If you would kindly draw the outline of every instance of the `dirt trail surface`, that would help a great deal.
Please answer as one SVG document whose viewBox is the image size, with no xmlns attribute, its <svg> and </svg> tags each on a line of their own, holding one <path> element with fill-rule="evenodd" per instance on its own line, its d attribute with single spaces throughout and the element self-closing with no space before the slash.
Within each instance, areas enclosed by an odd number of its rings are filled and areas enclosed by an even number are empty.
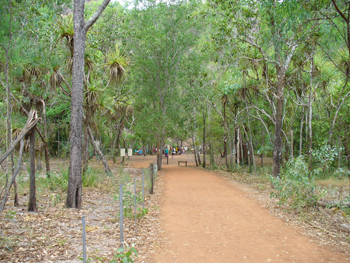
<svg viewBox="0 0 350 263">
<path fill-rule="evenodd" d="M 302 235 L 297 227 L 289 226 L 281 220 L 269 214 L 269 212 L 231 182 L 212 173 L 194 168 L 177 166 L 177 158 L 171 160 L 171 164 L 163 166 L 164 177 L 162 178 L 164 185 L 164 191 L 161 204 L 162 245 L 156 250 L 155 261 L 160 263 L 183 262 L 283 262 L 350 262 L 345 255 L 337 253 L 310 241 L 308 237 Z"/>
</svg>

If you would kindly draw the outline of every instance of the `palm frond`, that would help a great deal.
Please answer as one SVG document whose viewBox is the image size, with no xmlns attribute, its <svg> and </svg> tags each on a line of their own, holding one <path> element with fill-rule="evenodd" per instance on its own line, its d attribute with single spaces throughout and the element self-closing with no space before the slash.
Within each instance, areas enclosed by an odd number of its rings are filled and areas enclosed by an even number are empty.
<svg viewBox="0 0 350 263">
<path fill-rule="evenodd" d="M 120 82 L 120 81 L 125 74 L 125 69 L 129 64 L 129 59 L 124 55 L 122 53 L 119 48 L 118 42 L 115 46 L 115 48 L 114 52 L 110 52 L 107 56 L 107 60 L 106 65 L 109 71 L 111 81 L 115 81 L 116 83 Z"/>
</svg>

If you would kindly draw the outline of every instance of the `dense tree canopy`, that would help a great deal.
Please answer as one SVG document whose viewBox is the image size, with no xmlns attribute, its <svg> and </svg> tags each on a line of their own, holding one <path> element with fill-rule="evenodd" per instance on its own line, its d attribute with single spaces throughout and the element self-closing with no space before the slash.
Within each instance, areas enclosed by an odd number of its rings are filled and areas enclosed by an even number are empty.
<svg viewBox="0 0 350 263">
<path fill-rule="evenodd" d="M 209 163 L 214 164 L 216 155 L 224 158 L 227 169 L 233 170 L 245 164 L 256 170 L 257 157 L 273 156 L 273 177 L 279 177 L 286 162 L 302 155 L 308 163 L 308 175 L 324 176 L 338 168 L 348 170 L 350 153 L 349 129 L 350 123 L 349 107 L 350 99 L 350 24 L 348 15 L 350 6 L 346 0 L 303 1 L 297 0 L 280 1 L 274 0 L 252 1 L 247 0 L 169 1 L 141 0 L 124 7 L 115 1 L 106 6 L 109 1 L 77 1 L 75 7 L 71 1 L 22 1 L 4 0 L 0 12 L 0 73 L 1 149 L 6 149 L 26 122 L 26 112 L 36 108 L 41 119 L 36 127 L 44 140 L 36 142 L 46 155 L 46 172 L 50 172 L 49 157 L 83 156 L 71 162 L 72 183 L 80 183 L 92 150 L 96 151 L 104 162 L 106 174 L 110 173 L 106 159 L 118 156 L 120 148 L 142 149 L 144 153 L 151 153 L 154 148 L 158 149 L 158 165 L 161 170 L 161 151 L 166 145 L 180 146 L 181 141 L 191 141 L 197 164 L 201 164 L 199 153 L 210 154 Z M 96 21 L 95 12 L 104 4 L 105 10 Z M 80 10 L 80 21 L 75 25 L 77 8 L 84 9 L 85 4 L 85 11 Z M 74 200 L 67 206 L 80 207 L 82 201 Z M 81 65 L 77 70 L 77 54 L 79 50 Z M 74 197 L 79 189 L 71 190 Z M 79 120 L 78 127 L 72 124 Z M 82 45 L 87 48 L 76 50 Z"/>
</svg>

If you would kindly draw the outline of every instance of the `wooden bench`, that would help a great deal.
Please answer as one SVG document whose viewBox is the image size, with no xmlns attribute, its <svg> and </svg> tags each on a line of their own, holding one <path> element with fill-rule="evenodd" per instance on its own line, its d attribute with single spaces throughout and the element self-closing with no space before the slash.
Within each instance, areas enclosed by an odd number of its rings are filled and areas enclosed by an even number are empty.
<svg viewBox="0 0 350 263">
<path fill-rule="evenodd" d="M 178 161 L 178 166 L 180 166 L 180 163 L 185 163 L 185 164 L 187 168 L 187 161 Z"/>
</svg>

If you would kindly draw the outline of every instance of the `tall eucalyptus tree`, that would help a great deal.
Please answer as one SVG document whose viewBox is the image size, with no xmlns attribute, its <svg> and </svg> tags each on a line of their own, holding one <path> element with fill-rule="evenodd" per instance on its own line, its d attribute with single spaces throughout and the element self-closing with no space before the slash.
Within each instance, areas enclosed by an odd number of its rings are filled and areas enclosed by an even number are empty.
<svg viewBox="0 0 350 263">
<path fill-rule="evenodd" d="M 314 11 L 317 2 L 291 0 L 289 1 L 266 0 L 262 1 L 229 1 L 213 0 L 208 1 L 213 13 L 218 14 L 217 19 L 218 30 L 223 35 L 225 40 L 236 46 L 235 57 L 242 60 L 264 61 L 265 66 L 263 70 L 265 82 L 262 86 L 270 90 L 271 117 L 273 117 L 274 129 L 273 168 L 273 176 L 279 177 L 282 157 L 282 136 L 283 118 L 285 98 L 284 95 L 285 91 L 286 75 L 289 69 L 290 64 L 297 48 L 308 40 L 315 30 L 317 23 L 309 23 L 315 19 Z M 246 50 L 256 50 L 260 53 L 259 58 L 249 57 L 246 56 Z"/>
</svg>

